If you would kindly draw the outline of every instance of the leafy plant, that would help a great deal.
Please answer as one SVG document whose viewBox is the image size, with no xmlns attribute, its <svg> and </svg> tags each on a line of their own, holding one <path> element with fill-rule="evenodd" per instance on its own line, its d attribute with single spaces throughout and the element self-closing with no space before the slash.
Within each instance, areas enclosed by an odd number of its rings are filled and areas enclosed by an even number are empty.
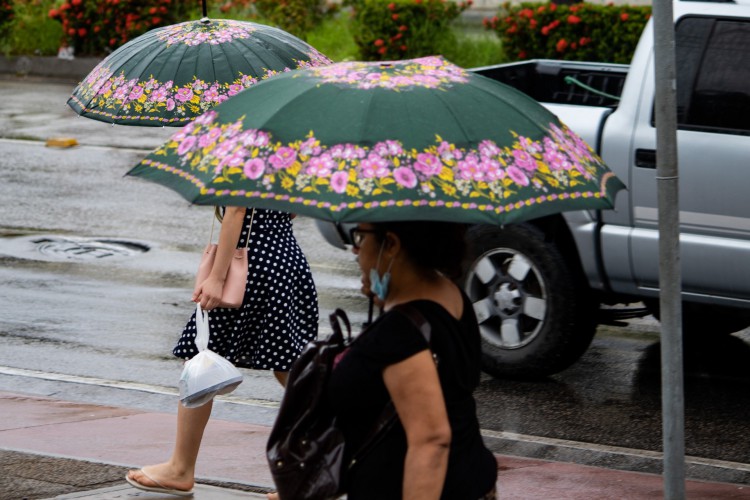
<svg viewBox="0 0 750 500">
<path fill-rule="evenodd" d="M 337 10 L 338 4 L 328 3 L 324 0 L 251 0 L 259 15 L 273 24 L 305 40 L 309 33 Z"/>
<path fill-rule="evenodd" d="M 187 8 L 184 2 L 169 0 L 100 0 L 94 1 L 71 0 L 63 2 L 58 8 L 49 9 L 49 17 L 62 23 L 63 45 L 73 47 L 76 55 L 100 55 L 117 47 L 153 28 L 169 25 L 181 20 L 183 11 Z"/>
<path fill-rule="evenodd" d="M 456 39 L 450 25 L 461 13 L 471 5 L 471 0 L 458 3 L 447 0 L 353 0 L 354 16 L 352 30 L 361 58 L 365 60 L 397 60 L 438 54 L 456 45 Z"/>
<path fill-rule="evenodd" d="M 7 55 L 53 55 L 57 53 L 62 32 L 60 25 L 47 17 L 47 11 L 57 2 L 54 0 L 10 1 L 0 0 L 0 36 L 2 40 L 0 44 L 0 50 Z"/>
<path fill-rule="evenodd" d="M 574 60 L 592 60 L 617 63 L 629 63 L 643 29 L 651 14 L 651 6 L 603 5 L 580 3 L 569 5 L 559 5 L 552 3 L 529 3 L 513 4 L 506 2 L 501 7 L 497 16 L 483 20 L 485 27 L 495 31 L 500 38 L 507 54 L 512 59 L 544 58 Z"/>
</svg>

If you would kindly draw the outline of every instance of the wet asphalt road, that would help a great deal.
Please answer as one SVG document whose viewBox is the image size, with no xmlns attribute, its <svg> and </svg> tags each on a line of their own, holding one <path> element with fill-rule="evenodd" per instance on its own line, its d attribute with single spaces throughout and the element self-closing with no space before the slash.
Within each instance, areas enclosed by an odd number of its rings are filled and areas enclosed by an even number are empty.
<svg viewBox="0 0 750 500">
<path fill-rule="evenodd" d="M 0 277 L 0 389 L 108 404 L 173 412 L 180 363 L 169 355 L 173 343 L 191 309 L 189 294 L 198 253 L 209 237 L 211 211 L 205 207 L 192 207 L 173 191 L 122 175 L 143 156 L 166 139 L 175 129 L 114 127 L 75 116 L 64 104 L 73 85 L 0 79 Z M 661 450 L 661 413 L 658 324 L 650 317 L 613 326 L 601 326 L 590 350 L 571 368 L 542 382 L 521 382 L 484 378 L 477 396 L 482 427 L 488 431 L 567 440 L 581 443 L 655 451 Z M 723 338 L 708 338 L 685 345 L 686 453 L 690 456 L 750 464 L 750 335 L 747 331 Z M 295 219 L 295 233 L 312 266 L 320 297 L 321 333 L 327 333 L 327 315 L 334 307 L 345 307 L 356 324 L 362 322 L 366 306 L 359 294 L 359 281 L 352 255 L 325 243 L 311 219 Z M 268 373 L 245 371 L 245 381 L 227 402 L 217 405 L 217 417 L 264 424 L 271 423 L 282 392 Z M 75 137 L 81 145 L 70 149 L 45 148 L 44 139 L 61 136 Z M 109 245 L 79 256 L 74 249 L 97 242 Z M 113 247 L 124 254 L 105 255 Z"/>
</svg>

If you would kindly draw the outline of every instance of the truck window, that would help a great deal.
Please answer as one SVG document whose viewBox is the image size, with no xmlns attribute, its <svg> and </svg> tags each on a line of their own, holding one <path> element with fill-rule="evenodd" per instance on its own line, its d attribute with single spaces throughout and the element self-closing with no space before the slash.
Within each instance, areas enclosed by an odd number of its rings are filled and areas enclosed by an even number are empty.
<svg viewBox="0 0 750 500">
<path fill-rule="evenodd" d="M 711 132 L 750 135 L 750 49 L 750 23 L 731 19 L 721 19 L 698 17 L 686 17 L 679 21 L 675 30 L 677 86 L 677 121 L 680 129 L 695 130 Z"/>
</svg>

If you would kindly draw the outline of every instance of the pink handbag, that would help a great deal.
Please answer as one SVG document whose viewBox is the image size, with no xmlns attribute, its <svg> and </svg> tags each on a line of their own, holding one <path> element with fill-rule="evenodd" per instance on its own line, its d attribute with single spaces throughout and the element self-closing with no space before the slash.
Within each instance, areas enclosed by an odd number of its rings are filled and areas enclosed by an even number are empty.
<svg viewBox="0 0 750 500">
<path fill-rule="evenodd" d="M 248 265 L 248 248 L 254 213 L 253 208 L 245 247 L 236 249 L 227 272 L 226 279 L 223 288 L 221 301 L 218 307 L 227 308 L 240 308 L 243 302 L 247 283 Z M 199 286 L 209 275 L 213 267 L 218 244 L 213 243 L 209 243 L 203 251 L 197 273 L 194 289 L 194 293 L 197 292 Z M 213 222 L 210 239 L 212 239 L 213 229 Z"/>
</svg>

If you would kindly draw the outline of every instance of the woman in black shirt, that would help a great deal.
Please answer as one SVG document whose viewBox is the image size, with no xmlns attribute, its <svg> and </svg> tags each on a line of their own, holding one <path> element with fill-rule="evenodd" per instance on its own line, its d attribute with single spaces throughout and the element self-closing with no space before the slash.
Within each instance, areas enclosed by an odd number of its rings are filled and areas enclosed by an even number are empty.
<svg viewBox="0 0 750 500">
<path fill-rule="evenodd" d="M 388 401 L 392 400 L 399 416 L 395 426 L 352 467 L 346 492 L 350 500 L 373 499 L 494 499 L 497 468 L 494 456 L 482 443 L 473 395 L 480 378 L 480 343 L 477 323 L 471 303 L 450 278 L 457 273 L 463 256 L 465 227 L 456 223 L 421 222 L 363 223 L 351 231 L 355 250 L 362 273 L 363 292 L 374 297 L 385 312 L 359 336 L 336 366 L 328 390 L 346 437 L 347 453 L 350 457 L 366 439 Z M 406 315 L 391 308 L 406 303 L 419 311 L 432 327 L 430 344 Z"/>
</svg>

